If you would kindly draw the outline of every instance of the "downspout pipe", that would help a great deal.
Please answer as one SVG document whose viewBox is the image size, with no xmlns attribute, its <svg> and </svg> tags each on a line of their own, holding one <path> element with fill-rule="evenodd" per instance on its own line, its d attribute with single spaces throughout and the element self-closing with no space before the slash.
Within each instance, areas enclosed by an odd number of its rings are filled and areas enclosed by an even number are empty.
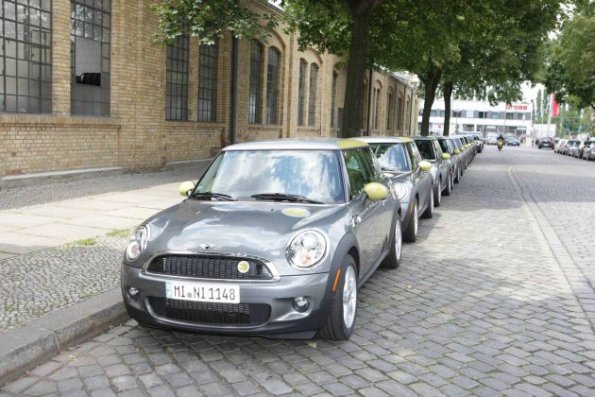
<svg viewBox="0 0 595 397">
<path fill-rule="evenodd" d="M 372 80 L 373 74 L 373 68 L 369 68 L 368 89 L 367 112 L 366 129 L 364 133 L 365 136 L 370 136 L 371 134 L 370 124 L 371 122 L 371 116 L 372 98 L 373 84 Z"/>
<path fill-rule="evenodd" d="M 230 145 L 236 142 L 237 114 L 237 97 L 238 89 L 237 85 L 238 63 L 238 38 L 232 35 L 231 67 L 231 82 L 230 105 L 230 112 L 229 135 L 228 140 Z"/>
</svg>

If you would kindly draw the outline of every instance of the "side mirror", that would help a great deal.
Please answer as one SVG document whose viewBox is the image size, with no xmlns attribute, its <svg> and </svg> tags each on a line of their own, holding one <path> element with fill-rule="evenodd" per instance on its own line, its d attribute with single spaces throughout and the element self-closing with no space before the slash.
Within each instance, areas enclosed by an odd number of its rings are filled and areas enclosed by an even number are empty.
<svg viewBox="0 0 595 397">
<path fill-rule="evenodd" d="M 458 148 L 454 150 L 454 154 L 460 154 L 460 150 Z"/>
<path fill-rule="evenodd" d="M 365 185 L 364 187 L 364 191 L 369 199 L 373 201 L 378 201 L 386 199 L 388 195 L 388 191 L 387 187 L 382 184 L 376 182 L 372 182 Z"/>
<path fill-rule="evenodd" d="M 184 197 L 188 197 L 195 187 L 194 183 L 190 181 L 186 181 L 182 183 L 181 183 L 178 188 L 178 193 Z"/>
<path fill-rule="evenodd" d="M 451 157 L 449 153 L 443 153 L 442 155 L 442 159 L 444 160 L 448 160 L 452 158 Z"/>
<path fill-rule="evenodd" d="M 428 172 L 432 168 L 432 164 L 430 162 L 426 161 L 422 161 L 419 163 L 420 169 L 424 172 Z"/>
</svg>

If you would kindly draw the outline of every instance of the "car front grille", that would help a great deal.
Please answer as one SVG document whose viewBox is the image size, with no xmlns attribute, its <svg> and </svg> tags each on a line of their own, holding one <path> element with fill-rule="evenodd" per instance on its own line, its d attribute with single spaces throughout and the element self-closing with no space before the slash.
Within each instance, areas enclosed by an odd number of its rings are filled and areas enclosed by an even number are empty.
<svg viewBox="0 0 595 397">
<path fill-rule="evenodd" d="M 263 324 L 269 319 L 271 309 L 269 305 L 263 304 L 249 304 L 245 303 L 235 304 L 196 302 L 153 297 L 149 297 L 149 303 L 157 315 L 168 319 L 194 323 L 208 325 L 234 325 L 255 326 Z"/>
<path fill-rule="evenodd" d="M 164 255 L 156 257 L 152 260 L 147 269 L 148 272 L 167 275 L 196 278 L 213 279 L 242 280 L 273 280 L 273 275 L 269 268 L 261 261 L 249 258 L 243 258 L 224 256 L 188 255 Z M 249 263 L 249 270 L 245 273 L 238 272 L 238 262 L 245 261 Z"/>
</svg>

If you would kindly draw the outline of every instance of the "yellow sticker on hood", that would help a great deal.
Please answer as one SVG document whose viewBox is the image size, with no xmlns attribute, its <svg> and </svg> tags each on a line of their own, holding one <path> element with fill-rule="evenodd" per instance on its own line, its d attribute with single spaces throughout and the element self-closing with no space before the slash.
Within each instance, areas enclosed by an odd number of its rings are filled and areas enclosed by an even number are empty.
<svg viewBox="0 0 595 397">
<path fill-rule="evenodd" d="M 308 210 L 301 208 L 286 208 L 281 211 L 286 216 L 301 218 L 306 217 L 310 215 L 310 213 Z"/>
</svg>

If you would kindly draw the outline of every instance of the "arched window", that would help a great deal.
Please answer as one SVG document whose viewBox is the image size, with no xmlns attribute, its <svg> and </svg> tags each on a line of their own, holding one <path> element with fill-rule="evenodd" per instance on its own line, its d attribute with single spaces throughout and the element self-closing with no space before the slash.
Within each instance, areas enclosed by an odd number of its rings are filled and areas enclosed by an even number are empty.
<svg viewBox="0 0 595 397">
<path fill-rule="evenodd" d="M 379 122 L 380 118 L 380 102 L 381 88 L 374 88 L 373 98 L 374 110 L 373 130 L 378 130 L 379 126 L 380 126 Z"/>
<path fill-rule="evenodd" d="M 336 93 L 337 89 L 338 73 L 334 71 L 333 70 L 332 81 L 331 102 L 330 127 L 335 127 L 336 125 L 336 116 L 335 112 L 336 108 Z"/>
<path fill-rule="evenodd" d="M 261 107 L 262 99 L 262 74 L 263 52 L 263 46 L 256 40 L 252 40 L 251 47 L 249 85 L 249 123 L 254 124 L 261 123 L 262 121 Z"/>
<path fill-rule="evenodd" d="M 386 118 L 387 122 L 386 126 L 387 130 L 391 130 L 393 129 L 394 107 L 394 99 L 392 89 L 391 89 L 387 97 L 387 105 Z"/>
<path fill-rule="evenodd" d="M 279 86 L 280 64 L 280 53 L 275 47 L 270 47 L 268 53 L 267 82 L 267 91 L 266 114 L 266 124 L 279 124 L 278 109 Z"/>
<path fill-rule="evenodd" d="M 396 117 L 396 129 L 401 130 L 403 126 L 403 115 L 402 100 L 402 96 L 401 92 L 398 92 L 397 103 L 397 107 L 396 112 L 397 110 Z"/>
<path fill-rule="evenodd" d="M 316 122 L 316 115 L 317 93 L 317 79 L 319 67 L 314 63 L 312 63 L 310 69 L 310 76 L 309 99 L 308 122 L 308 126 L 314 126 Z"/>
<path fill-rule="evenodd" d="M 218 43 L 211 45 L 201 45 L 199 51 L 199 82 L 198 121 L 207 122 L 216 122 L 218 75 L 218 58 L 219 52 Z"/>
<path fill-rule="evenodd" d="M 298 102 L 298 125 L 302 126 L 305 125 L 305 106 L 306 84 L 306 80 L 307 62 L 303 59 L 300 60 L 299 75 Z"/>
</svg>

